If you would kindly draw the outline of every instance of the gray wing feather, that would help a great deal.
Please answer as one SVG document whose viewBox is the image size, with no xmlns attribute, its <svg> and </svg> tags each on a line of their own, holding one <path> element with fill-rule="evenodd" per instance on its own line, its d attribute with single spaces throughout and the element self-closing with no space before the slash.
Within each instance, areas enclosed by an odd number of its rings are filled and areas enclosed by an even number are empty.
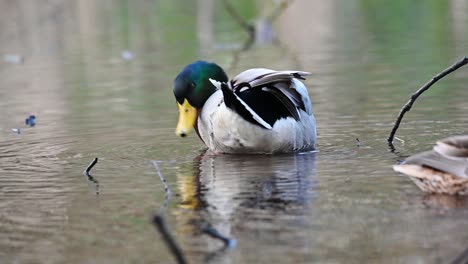
<svg viewBox="0 0 468 264">
<path fill-rule="evenodd" d="M 301 94 L 296 90 L 294 85 L 292 85 L 292 79 L 297 78 L 304 79 L 304 76 L 310 75 L 312 73 L 300 71 L 278 71 L 262 68 L 257 68 L 251 69 L 242 72 L 232 79 L 231 84 L 231 89 L 236 90 L 237 86 L 243 83 L 248 83 L 251 88 L 261 87 L 267 85 L 276 89 L 272 92 L 289 110 L 298 121 L 299 115 L 296 107 L 308 112 L 309 107 L 306 106 Z"/>
<path fill-rule="evenodd" d="M 452 157 L 447 156 L 435 151 L 428 151 L 421 153 L 417 154 L 410 157 L 405 160 L 405 164 L 412 164 L 430 167 L 437 170 L 441 171 L 460 177 L 464 178 L 468 178 L 468 162 L 467 157 L 458 158 Z"/>
<path fill-rule="evenodd" d="M 434 150 L 443 155 L 455 157 L 463 157 L 468 158 L 468 135 L 463 135 L 459 136 L 455 136 L 451 137 L 438 141 L 436 146 L 434 146 Z"/>
<path fill-rule="evenodd" d="M 268 69 L 260 68 L 250 69 L 243 72 L 239 74 L 233 78 L 233 87 L 241 83 L 250 83 L 251 87 L 255 87 L 274 82 L 289 81 L 293 78 L 306 76 L 311 74 L 309 72 L 295 71 L 276 71 Z"/>
</svg>

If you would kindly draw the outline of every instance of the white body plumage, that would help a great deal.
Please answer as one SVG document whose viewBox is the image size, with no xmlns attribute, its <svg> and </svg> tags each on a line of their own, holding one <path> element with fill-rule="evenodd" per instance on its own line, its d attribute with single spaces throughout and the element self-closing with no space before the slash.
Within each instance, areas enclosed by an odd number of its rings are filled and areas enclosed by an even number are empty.
<svg viewBox="0 0 468 264">
<path fill-rule="evenodd" d="M 299 104 L 303 107 L 297 107 L 297 118 L 287 117 L 276 120 L 273 125 L 266 124 L 253 110 L 247 107 L 252 116 L 260 125 L 254 125 L 225 104 L 223 93 L 218 82 L 213 82 L 218 89 L 206 102 L 198 116 L 197 126 L 199 135 L 209 149 L 217 153 L 281 153 L 314 150 L 316 140 L 316 124 L 307 90 L 303 83 L 297 79 L 292 77 L 295 74 L 307 75 L 309 73 L 286 71 L 281 72 L 264 69 L 252 69 L 239 74 L 230 84 L 246 82 L 257 88 L 266 84 L 277 83 L 287 80 L 288 86 L 281 92 L 286 93 L 288 97 L 293 97 L 289 103 Z M 259 74 L 267 75 L 267 79 L 263 81 Z M 289 94 L 288 89 L 295 89 L 294 95 Z M 236 96 L 245 107 L 246 103 Z"/>
</svg>

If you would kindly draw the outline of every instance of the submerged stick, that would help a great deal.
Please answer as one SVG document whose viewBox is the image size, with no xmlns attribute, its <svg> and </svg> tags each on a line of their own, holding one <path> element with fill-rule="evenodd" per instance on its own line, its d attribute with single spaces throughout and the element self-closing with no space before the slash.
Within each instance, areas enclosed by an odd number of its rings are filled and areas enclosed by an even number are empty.
<svg viewBox="0 0 468 264">
<path fill-rule="evenodd" d="M 98 158 L 95 158 L 88 166 L 84 172 L 82 173 L 87 176 L 88 180 L 94 183 L 95 187 L 96 194 L 99 194 L 99 184 L 98 180 L 95 179 L 90 173 L 91 169 L 97 164 L 98 160 Z"/>
<path fill-rule="evenodd" d="M 84 172 L 83 172 L 86 176 L 91 177 L 92 177 L 90 173 L 91 169 L 95 166 L 98 161 L 98 158 L 95 158 L 88 166 Z"/>
<path fill-rule="evenodd" d="M 161 234 L 162 235 L 165 242 L 168 247 L 177 260 L 178 264 L 183 264 L 187 263 L 187 262 L 180 248 L 173 237 L 169 231 L 167 227 L 164 219 L 161 215 L 157 214 L 153 216 L 153 223 L 157 229 Z"/>
<path fill-rule="evenodd" d="M 435 83 L 439 80 L 461 67 L 468 64 L 468 57 L 464 57 L 459 61 L 444 70 L 436 75 L 429 81 L 420 88 L 414 93 L 411 96 L 408 102 L 404 105 L 399 114 L 391 132 L 387 140 L 390 147 L 393 147 L 393 140 L 396 132 L 400 124 L 403 117 L 406 112 L 410 111 L 413 104 L 420 95 L 431 87 Z"/>
</svg>

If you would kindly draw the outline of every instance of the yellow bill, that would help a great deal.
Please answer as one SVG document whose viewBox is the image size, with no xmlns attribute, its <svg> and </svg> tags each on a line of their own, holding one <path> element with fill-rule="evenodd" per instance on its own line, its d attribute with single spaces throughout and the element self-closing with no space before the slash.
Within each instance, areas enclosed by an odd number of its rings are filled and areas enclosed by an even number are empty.
<svg viewBox="0 0 468 264">
<path fill-rule="evenodd" d="M 194 126 L 197 118 L 197 109 L 194 107 L 185 99 L 183 103 L 184 104 L 181 104 L 177 103 L 179 111 L 179 117 L 178 122 L 175 133 L 177 135 L 181 137 L 185 137 L 186 136 L 190 133 Z"/>
</svg>

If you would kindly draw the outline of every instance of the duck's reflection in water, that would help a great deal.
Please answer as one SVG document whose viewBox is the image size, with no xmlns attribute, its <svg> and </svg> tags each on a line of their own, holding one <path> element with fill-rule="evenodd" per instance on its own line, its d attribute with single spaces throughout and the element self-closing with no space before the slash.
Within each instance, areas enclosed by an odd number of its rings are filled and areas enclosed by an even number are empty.
<svg viewBox="0 0 468 264">
<path fill-rule="evenodd" d="M 298 250 L 304 246 L 306 236 L 303 231 L 306 226 L 305 216 L 308 210 L 308 206 L 314 195 L 315 173 L 315 153 L 311 152 L 307 153 L 282 155 L 215 155 L 207 152 L 195 157 L 193 169 L 178 175 L 178 190 L 181 202 L 176 214 L 178 234 L 184 234 L 183 240 L 184 246 L 192 259 L 221 247 L 221 243 L 206 237 L 198 236 L 200 223 L 209 222 L 220 232 L 229 237 L 238 238 L 239 247 L 254 247 L 259 243 L 275 246 L 288 245 L 288 248 L 294 247 L 297 242 Z"/>
<path fill-rule="evenodd" d="M 431 208 L 438 209 L 445 209 L 464 208 L 468 208 L 468 198 L 467 196 L 459 195 L 455 195 L 435 194 L 425 194 L 423 197 L 423 204 Z"/>
</svg>

